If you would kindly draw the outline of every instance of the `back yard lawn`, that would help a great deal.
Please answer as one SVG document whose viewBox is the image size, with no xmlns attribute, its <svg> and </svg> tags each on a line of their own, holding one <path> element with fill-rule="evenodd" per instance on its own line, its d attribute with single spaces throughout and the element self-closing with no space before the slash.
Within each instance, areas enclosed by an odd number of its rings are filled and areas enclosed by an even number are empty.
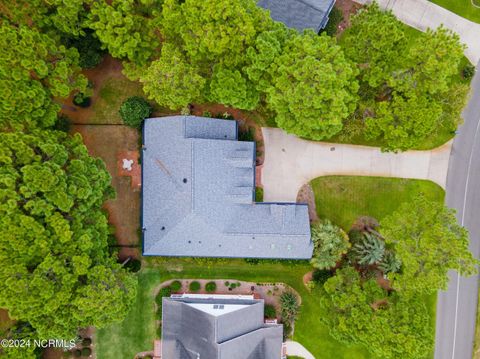
<svg viewBox="0 0 480 359">
<path fill-rule="evenodd" d="M 445 8 L 446 9 L 474 22 L 480 23 L 480 0 L 429 0 L 436 4 Z M 472 5 L 475 4 L 476 6 Z"/>
</svg>

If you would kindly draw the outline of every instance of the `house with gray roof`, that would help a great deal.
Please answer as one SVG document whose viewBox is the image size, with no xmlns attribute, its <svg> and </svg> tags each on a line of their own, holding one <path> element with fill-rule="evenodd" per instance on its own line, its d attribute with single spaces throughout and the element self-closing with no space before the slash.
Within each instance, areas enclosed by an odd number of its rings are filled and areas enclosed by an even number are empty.
<svg viewBox="0 0 480 359">
<path fill-rule="evenodd" d="M 162 358 L 169 359 L 280 359 L 284 357 L 282 352 L 283 334 L 283 326 L 278 324 L 264 324 L 264 301 L 249 296 L 185 294 L 162 299 Z"/>
<path fill-rule="evenodd" d="M 307 259 L 312 257 L 313 246 L 311 239 L 307 205 L 291 203 L 255 203 L 255 143 L 238 141 L 236 121 L 222 120 L 190 116 L 171 116 L 148 119 L 144 122 L 142 158 L 142 214 L 143 254 L 154 256 L 178 256 Z"/>
<path fill-rule="evenodd" d="M 258 3 L 259 6 L 268 10 L 273 20 L 284 23 L 287 27 L 295 29 L 301 32 L 306 29 L 312 29 L 317 33 L 326 26 L 329 18 L 329 15 L 335 3 L 335 0 L 259 0 Z"/>
</svg>

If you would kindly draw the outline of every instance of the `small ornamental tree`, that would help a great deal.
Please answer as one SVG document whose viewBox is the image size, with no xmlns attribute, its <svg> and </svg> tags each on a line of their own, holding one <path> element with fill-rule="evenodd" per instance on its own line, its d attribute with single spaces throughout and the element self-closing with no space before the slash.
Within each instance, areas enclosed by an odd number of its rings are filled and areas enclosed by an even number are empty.
<svg viewBox="0 0 480 359">
<path fill-rule="evenodd" d="M 314 251 L 311 263 L 316 269 L 328 269 L 334 267 L 336 264 L 348 250 L 350 246 L 348 235 L 339 227 L 327 220 L 313 225 L 311 226 L 311 235 L 314 246 Z"/>
<path fill-rule="evenodd" d="M 148 117 L 149 117 L 152 112 L 152 108 L 148 102 L 144 98 L 137 96 L 128 98 L 126 101 L 124 101 L 120 108 L 119 113 L 124 123 L 128 126 L 135 128 L 140 128 L 143 120 Z"/>
<path fill-rule="evenodd" d="M 272 319 L 276 318 L 276 310 L 274 305 L 269 304 L 265 304 L 264 311 L 264 316 L 267 318 Z"/>
<path fill-rule="evenodd" d="M 201 289 L 201 285 L 198 281 L 194 281 L 189 284 L 189 290 L 192 292 L 196 292 L 200 290 Z"/>
<path fill-rule="evenodd" d="M 208 282 L 205 286 L 205 290 L 210 293 L 213 292 L 215 292 L 217 287 L 215 282 L 211 281 L 212 282 Z"/>
</svg>

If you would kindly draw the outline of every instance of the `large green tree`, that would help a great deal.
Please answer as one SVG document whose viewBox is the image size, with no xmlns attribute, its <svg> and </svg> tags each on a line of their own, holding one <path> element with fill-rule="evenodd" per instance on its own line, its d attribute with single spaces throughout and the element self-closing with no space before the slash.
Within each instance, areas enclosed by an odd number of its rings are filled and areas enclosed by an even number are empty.
<svg viewBox="0 0 480 359">
<path fill-rule="evenodd" d="M 101 160 L 90 157 L 79 135 L 68 137 L 64 132 L 35 130 L 30 134 L 19 132 L 0 133 L 0 224 L 2 228 L 0 239 L 0 280 L 4 283 L 0 287 L 0 307 L 7 309 L 12 318 L 29 322 L 36 330 L 39 338 L 71 338 L 76 332 L 78 327 L 94 326 L 101 327 L 123 319 L 136 296 L 136 279 L 117 264 L 108 252 L 107 239 L 109 232 L 106 216 L 102 209 L 103 202 L 114 193 L 110 185 L 110 177 Z"/>
<path fill-rule="evenodd" d="M 326 315 L 320 319 L 330 328 L 330 334 L 339 341 L 348 344 L 363 344 L 375 357 L 389 359 L 399 358 L 414 359 L 422 358 L 432 350 L 434 333 L 434 328 L 427 309 L 421 297 L 415 296 L 402 298 L 395 293 L 389 294 L 376 283 L 373 279 L 362 281 L 359 274 L 354 268 L 349 267 L 340 270 L 324 284 L 325 293 L 320 299 L 320 304 L 325 310 Z"/>
<path fill-rule="evenodd" d="M 342 121 L 353 112 L 356 106 L 356 93 L 359 87 L 355 78 L 357 71 L 345 57 L 340 47 L 336 44 L 335 40 L 325 35 L 319 36 L 312 31 L 308 31 L 301 35 L 292 36 L 286 41 L 282 54 L 276 57 L 275 61 L 271 68 L 272 85 L 266 90 L 268 106 L 276 113 L 276 121 L 278 126 L 289 132 L 299 136 L 315 140 L 321 140 L 332 136 L 339 132 L 343 126 Z"/>
<path fill-rule="evenodd" d="M 145 93 L 159 104 L 172 109 L 179 109 L 193 102 L 204 100 L 204 90 L 206 83 L 206 79 L 200 75 L 197 67 L 188 63 L 183 54 L 174 44 L 167 43 L 162 47 L 160 59 L 153 61 L 147 71 L 140 77 Z"/>
<path fill-rule="evenodd" d="M 160 14 L 162 1 L 158 0 L 114 0 L 110 2 L 104 1 L 96 1 L 91 8 L 89 16 L 88 26 L 95 31 L 98 37 L 113 57 L 129 60 L 133 65 L 142 66 L 154 55 L 159 45 L 159 35 L 156 31 Z"/>
<path fill-rule="evenodd" d="M 365 138 L 370 139 L 380 139 L 384 149 L 395 151 L 418 147 L 429 137 L 441 129 L 445 131 L 454 130 L 461 121 L 461 110 L 466 100 L 468 86 L 455 80 L 463 54 L 464 47 L 460 43 L 458 35 L 442 27 L 417 34 L 414 41 L 408 40 L 405 26 L 399 22 L 391 12 L 385 12 L 375 3 L 360 11 L 353 19 L 351 28 L 346 32 L 344 43 L 346 56 L 356 63 L 360 71 L 359 78 L 361 87 L 359 92 L 361 99 L 358 113 L 365 121 Z"/>
<path fill-rule="evenodd" d="M 190 0 L 181 1 L 175 0 L 165 0 L 162 15 L 162 33 L 165 37 L 167 42 L 175 43 L 183 49 L 192 63 L 200 63 L 207 67 L 213 63 L 219 63 L 228 67 L 235 67 L 244 62 L 244 54 L 247 48 L 254 43 L 256 36 L 271 25 L 272 21 L 266 12 L 258 6 L 254 0 L 206 0 L 202 1 Z"/>
<path fill-rule="evenodd" d="M 316 268 L 321 269 L 328 269 L 334 267 L 344 254 L 346 254 L 350 246 L 348 235 L 339 227 L 333 224 L 330 221 L 327 220 L 317 223 L 311 226 L 311 236 L 314 247 L 313 256 L 310 263 Z"/>
<path fill-rule="evenodd" d="M 380 232 L 385 238 L 386 244 L 392 244 L 397 257 L 402 261 L 402 271 L 398 273 L 393 273 L 389 276 L 393 281 L 393 286 L 401 292 L 416 293 L 433 293 L 440 289 L 446 289 L 448 282 L 448 270 L 457 270 L 460 274 L 468 276 L 477 272 L 476 267 L 478 263 L 469 250 L 469 239 L 467 230 L 458 224 L 454 211 L 439 203 L 430 201 L 423 196 L 419 196 L 411 203 L 405 203 L 393 214 L 382 221 Z"/>
<path fill-rule="evenodd" d="M 60 106 L 55 102 L 52 97 L 65 98 L 74 90 L 84 90 L 88 81 L 80 73 L 80 69 L 78 65 L 78 52 L 74 49 L 67 49 L 49 36 L 41 33 L 34 28 L 30 28 L 24 25 L 16 26 L 5 21 L 0 24 L 0 46 L 2 53 L 0 60 L 0 128 L 48 127 L 55 123 Z"/>
</svg>

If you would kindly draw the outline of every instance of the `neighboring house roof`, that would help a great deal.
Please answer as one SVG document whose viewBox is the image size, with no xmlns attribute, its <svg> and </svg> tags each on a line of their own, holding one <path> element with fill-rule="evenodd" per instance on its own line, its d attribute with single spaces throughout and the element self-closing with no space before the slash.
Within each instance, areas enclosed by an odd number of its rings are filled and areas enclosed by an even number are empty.
<svg viewBox="0 0 480 359">
<path fill-rule="evenodd" d="M 258 5 L 270 11 L 272 19 L 283 23 L 288 27 L 296 29 L 301 32 L 306 29 L 312 29 L 317 32 L 324 28 L 328 21 L 328 17 L 336 0 L 259 0 Z"/>
<path fill-rule="evenodd" d="M 213 295 L 211 299 L 190 297 L 186 294 L 178 298 L 163 298 L 162 307 L 162 358 L 176 359 L 281 359 L 283 335 L 283 326 L 275 324 L 271 325 L 264 324 L 264 303 L 262 299 L 228 298 L 232 296 Z"/>
<path fill-rule="evenodd" d="M 173 116 L 146 120 L 144 124 L 142 167 L 142 209 L 143 255 L 179 256 L 310 259 L 313 249 L 311 241 L 307 206 L 299 204 L 255 203 L 255 143 L 237 141 L 237 126 L 235 121 L 220 120 L 190 116 Z"/>
</svg>

